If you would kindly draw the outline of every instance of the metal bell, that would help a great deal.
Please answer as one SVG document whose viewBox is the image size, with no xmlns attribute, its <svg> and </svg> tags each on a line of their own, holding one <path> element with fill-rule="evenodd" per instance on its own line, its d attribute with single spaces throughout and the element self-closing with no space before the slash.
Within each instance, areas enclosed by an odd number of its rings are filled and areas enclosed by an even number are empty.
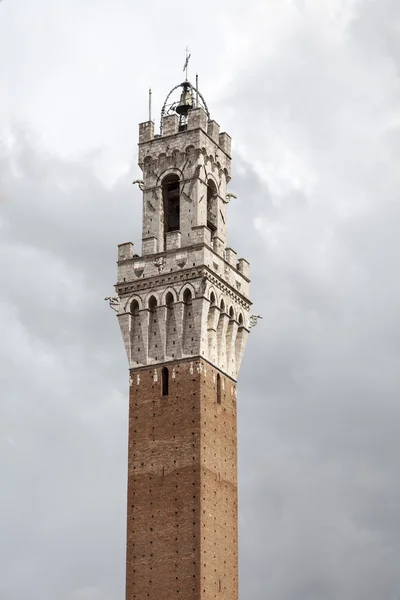
<svg viewBox="0 0 400 600">
<path fill-rule="evenodd" d="M 193 100 L 191 91 L 190 86 L 183 82 L 182 86 L 183 88 L 178 105 L 176 106 L 175 110 L 179 115 L 183 116 L 187 116 L 187 112 L 193 108 Z"/>
</svg>

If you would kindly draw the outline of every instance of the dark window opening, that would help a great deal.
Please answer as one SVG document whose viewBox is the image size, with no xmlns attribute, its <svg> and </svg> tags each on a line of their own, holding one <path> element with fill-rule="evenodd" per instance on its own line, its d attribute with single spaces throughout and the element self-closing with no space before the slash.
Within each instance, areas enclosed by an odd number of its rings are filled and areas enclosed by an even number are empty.
<svg viewBox="0 0 400 600">
<path fill-rule="evenodd" d="M 162 396 L 168 396 L 169 376 L 168 368 L 164 367 L 162 370 Z"/>
<path fill-rule="evenodd" d="M 131 304 L 131 313 L 133 316 L 137 316 L 139 313 L 139 305 L 137 301 L 135 300 L 133 300 Z"/>
<path fill-rule="evenodd" d="M 220 404 L 221 404 L 221 379 L 220 374 L 217 374 L 217 403 Z"/>
<path fill-rule="evenodd" d="M 186 289 L 183 295 L 183 298 L 185 305 L 190 306 L 192 303 L 192 295 L 190 289 Z M 190 311 L 189 313 L 188 311 L 188 316 L 191 315 Z"/>
<path fill-rule="evenodd" d="M 209 180 L 207 183 L 207 226 L 211 231 L 213 235 L 217 228 L 217 191 L 216 186 L 213 180 Z"/>
<path fill-rule="evenodd" d="M 157 305 L 157 301 L 155 297 L 153 295 L 149 300 L 148 307 L 149 305 L 150 312 L 154 314 L 156 310 Z M 156 322 L 156 320 L 153 321 Z"/>
<path fill-rule="evenodd" d="M 164 232 L 167 233 L 167 232 L 179 230 L 180 226 L 180 183 L 179 178 L 176 174 L 172 174 L 165 177 L 162 184 L 164 208 Z"/>
<path fill-rule="evenodd" d="M 173 307 L 173 303 L 174 299 L 172 293 L 170 292 L 168 292 L 166 296 L 166 305 L 168 309 L 172 309 Z"/>
</svg>

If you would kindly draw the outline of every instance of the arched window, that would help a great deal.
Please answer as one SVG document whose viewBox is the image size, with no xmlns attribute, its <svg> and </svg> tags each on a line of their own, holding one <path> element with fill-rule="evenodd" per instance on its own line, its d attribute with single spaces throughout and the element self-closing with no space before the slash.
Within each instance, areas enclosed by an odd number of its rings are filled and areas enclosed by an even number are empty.
<svg viewBox="0 0 400 600">
<path fill-rule="evenodd" d="M 183 294 L 184 309 L 183 318 L 183 354 L 193 354 L 193 344 L 194 338 L 193 334 L 194 330 L 194 323 L 192 301 L 192 294 L 190 289 L 186 289 Z"/>
<path fill-rule="evenodd" d="M 165 234 L 171 231 L 175 231 L 180 229 L 180 183 L 178 175 L 174 174 L 170 174 L 165 177 L 162 182 L 162 188 L 164 208 L 164 234 Z"/>
<path fill-rule="evenodd" d="M 171 292 L 168 292 L 166 295 L 165 301 L 167 309 L 166 319 L 166 323 L 167 335 L 170 334 L 170 330 L 171 322 L 173 318 L 173 310 L 174 298 Z"/>
<path fill-rule="evenodd" d="M 238 330 L 236 338 L 235 347 L 235 355 L 236 367 L 237 369 L 240 365 L 241 358 L 243 351 L 244 329 L 244 321 L 242 313 L 240 313 L 238 319 Z"/>
<path fill-rule="evenodd" d="M 168 368 L 164 367 L 162 370 L 162 396 L 168 396 L 169 390 L 168 391 L 169 381 L 169 375 Z"/>
<path fill-rule="evenodd" d="M 210 360 L 214 361 L 216 359 L 217 349 L 216 330 L 215 317 L 216 319 L 215 312 L 217 309 L 216 304 L 216 300 L 214 292 L 211 292 L 210 297 L 210 304 L 208 312 L 207 324 L 208 344 L 208 356 Z"/>
<path fill-rule="evenodd" d="M 224 335 L 225 330 L 224 326 L 225 320 L 225 303 L 223 298 L 220 303 L 220 308 L 217 327 L 216 333 L 217 335 L 217 339 L 218 357 L 220 365 L 224 368 L 226 359 L 226 335 Z"/>
<path fill-rule="evenodd" d="M 157 305 L 157 301 L 155 297 L 153 296 L 150 297 L 148 305 L 151 313 L 155 313 L 155 312 Z"/>
<path fill-rule="evenodd" d="M 187 305 L 191 305 L 192 303 L 192 294 L 189 288 L 184 291 L 183 298 L 183 300 L 186 306 Z"/>
<path fill-rule="evenodd" d="M 211 178 L 207 183 L 207 226 L 211 231 L 213 235 L 217 228 L 217 189 L 214 181 Z"/>
<path fill-rule="evenodd" d="M 148 303 L 149 313 L 149 319 L 148 342 L 148 356 L 151 358 L 156 360 L 159 355 L 160 357 L 160 350 L 158 347 L 157 335 L 158 331 L 158 326 L 157 301 L 155 297 L 151 296 Z"/>
<path fill-rule="evenodd" d="M 139 312 L 139 305 L 137 300 L 134 300 L 131 302 L 130 311 L 133 316 L 137 316 Z"/>
<path fill-rule="evenodd" d="M 139 306 L 138 302 L 135 298 L 130 304 L 131 322 L 131 357 L 132 361 L 138 364 L 142 362 L 143 350 L 143 341 L 141 333 L 140 321 L 139 312 Z"/>
<path fill-rule="evenodd" d="M 235 324 L 234 311 L 232 306 L 230 306 L 229 311 L 229 319 L 226 336 L 227 365 L 228 369 L 233 369 L 234 365 L 235 351 L 234 353 L 235 335 Z"/>
<path fill-rule="evenodd" d="M 166 311 L 166 338 L 165 342 L 166 344 L 166 356 L 173 358 L 179 354 L 181 348 L 180 344 L 181 340 L 181 337 L 177 335 L 176 329 L 176 320 L 174 308 L 174 303 L 175 299 L 172 293 L 168 292 L 165 297 Z"/>
<path fill-rule="evenodd" d="M 217 403 L 220 404 L 221 404 L 221 378 L 219 372 L 217 375 Z"/>
</svg>

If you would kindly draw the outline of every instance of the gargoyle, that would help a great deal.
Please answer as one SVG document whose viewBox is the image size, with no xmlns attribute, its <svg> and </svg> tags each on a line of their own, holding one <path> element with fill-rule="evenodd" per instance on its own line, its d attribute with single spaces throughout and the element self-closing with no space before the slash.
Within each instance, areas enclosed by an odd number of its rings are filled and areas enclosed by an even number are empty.
<svg viewBox="0 0 400 600">
<path fill-rule="evenodd" d="M 135 180 L 131 183 L 136 184 L 138 184 L 140 190 L 143 191 L 144 191 L 145 187 L 144 181 L 142 180 Z"/>
<path fill-rule="evenodd" d="M 226 192 L 225 201 L 224 201 L 227 205 L 232 198 L 236 199 L 238 197 L 234 194 L 229 192 L 227 194 Z"/>
<path fill-rule="evenodd" d="M 108 301 L 109 301 L 109 306 L 116 312 L 118 312 L 119 311 L 120 299 L 118 296 L 114 296 L 112 297 L 106 297 L 105 300 Z"/>
<path fill-rule="evenodd" d="M 257 325 L 258 319 L 262 319 L 263 317 L 259 315 L 251 315 L 249 319 L 249 328 L 255 327 Z"/>
</svg>

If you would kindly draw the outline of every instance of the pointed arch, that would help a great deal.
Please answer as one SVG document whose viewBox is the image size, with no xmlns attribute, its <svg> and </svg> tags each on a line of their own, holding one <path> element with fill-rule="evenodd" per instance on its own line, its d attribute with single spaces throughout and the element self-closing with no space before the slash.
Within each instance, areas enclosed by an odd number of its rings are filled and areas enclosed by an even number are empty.
<svg viewBox="0 0 400 600">
<path fill-rule="evenodd" d="M 129 307 L 130 317 L 130 331 L 131 353 L 132 358 L 134 362 L 138 364 L 143 361 L 139 358 L 144 356 L 143 339 L 140 322 L 140 306 L 137 298 L 134 298 L 130 303 Z"/>
<path fill-rule="evenodd" d="M 211 237 L 212 239 L 217 229 L 217 221 L 218 199 L 218 191 L 217 186 L 214 180 L 208 176 L 207 185 L 207 228 L 211 230 Z"/>
<path fill-rule="evenodd" d="M 183 353 L 188 355 L 194 353 L 194 322 L 193 299 L 193 295 L 191 289 L 187 286 L 183 293 L 183 330 Z"/>
<path fill-rule="evenodd" d="M 228 309 L 229 320 L 227 329 L 226 340 L 226 349 L 227 367 L 229 374 L 235 375 L 235 344 L 237 332 L 237 323 L 235 319 L 235 313 L 232 305 Z"/>
<path fill-rule="evenodd" d="M 161 183 L 163 200 L 164 214 L 164 237 L 168 232 L 180 230 L 180 177 L 175 173 L 171 173 L 164 176 Z"/>
<path fill-rule="evenodd" d="M 133 315 L 137 315 L 140 309 L 138 300 L 135 298 L 131 300 L 129 310 L 130 308 L 129 312 Z"/>
<path fill-rule="evenodd" d="M 216 332 L 217 328 L 217 324 L 219 316 L 219 311 L 217 303 L 216 295 L 213 289 L 210 292 L 209 299 L 210 303 L 208 311 L 207 324 L 208 348 L 208 357 L 211 362 L 216 362 L 218 353 L 217 344 L 217 337 Z"/>
<path fill-rule="evenodd" d="M 183 294 L 183 300 L 185 304 L 192 304 L 192 291 L 191 289 L 187 287 L 184 291 Z"/>
<path fill-rule="evenodd" d="M 159 331 L 158 318 L 157 304 L 157 300 L 155 295 L 151 295 L 148 300 L 149 317 L 148 336 L 148 357 L 157 360 L 161 354 L 161 350 L 158 346 Z"/>
<path fill-rule="evenodd" d="M 157 305 L 157 300 L 155 296 L 156 295 L 151 295 L 148 300 L 148 307 L 151 313 L 154 313 L 156 309 Z"/>
<path fill-rule="evenodd" d="M 173 293 L 170 291 L 168 291 L 165 295 L 165 304 L 168 308 L 172 307 L 173 304 L 175 300 Z"/>
<path fill-rule="evenodd" d="M 143 307 L 143 302 L 141 297 L 135 294 L 133 295 L 132 295 L 125 301 L 124 312 L 131 312 L 131 307 L 133 300 L 136 300 L 138 304 L 140 311 Z"/>
<path fill-rule="evenodd" d="M 240 361 L 242 353 L 243 343 L 245 332 L 244 327 L 244 323 L 243 314 L 239 312 L 238 319 L 238 329 L 235 342 L 235 364 L 236 368 L 240 365 Z"/>
<path fill-rule="evenodd" d="M 177 296 L 175 290 L 171 289 L 167 289 L 164 300 L 166 307 L 166 356 L 170 358 L 175 358 L 180 356 L 181 348 L 181 341 L 179 338 L 177 331 L 177 322 L 176 324 L 177 317 L 176 313 L 177 305 Z"/>
<path fill-rule="evenodd" d="M 185 283 L 181 288 L 179 292 L 179 301 L 184 301 L 184 295 L 187 289 L 188 290 L 191 292 L 192 299 L 195 298 L 196 294 L 196 291 L 192 283 Z"/>
<path fill-rule="evenodd" d="M 210 304 L 212 306 L 216 305 L 216 296 L 215 292 L 213 288 L 211 288 L 209 296 Z"/>
<path fill-rule="evenodd" d="M 220 302 L 218 323 L 217 328 L 217 336 L 218 358 L 218 363 L 220 367 L 225 368 L 226 354 L 226 338 L 227 316 L 223 297 Z"/>
<path fill-rule="evenodd" d="M 177 292 L 176 292 L 174 288 L 170 287 L 168 287 L 164 292 L 162 298 L 161 304 L 163 304 L 168 305 L 167 298 L 167 297 L 171 296 L 174 303 L 177 302 L 178 298 Z"/>
</svg>

